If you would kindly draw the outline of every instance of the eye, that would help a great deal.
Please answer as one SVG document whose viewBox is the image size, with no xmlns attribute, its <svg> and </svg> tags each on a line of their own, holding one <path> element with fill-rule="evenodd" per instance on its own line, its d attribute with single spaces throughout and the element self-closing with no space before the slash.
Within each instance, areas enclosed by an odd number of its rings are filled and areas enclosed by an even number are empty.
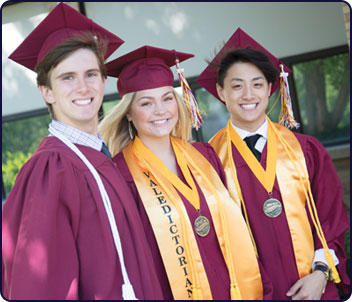
<svg viewBox="0 0 352 302">
<path fill-rule="evenodd" d="M 87 75 L 88 78 L 94 77 L 98 76 L 98 72 L 89 72 Z"/>
<path fill-rule="evenodd" d="M 73 79 L 73 76 L 72 75 L 69 75 L 65 76 L 62 78 L 64 81 L 68 81 Z"/>
<path fill-rule="evenodd" d="M 242 86 L 239 84 L 234 84 L 236 85 L 232 85 L 232 89 L 240 89 Z"/>
<path fill-rule="evenodd" d="M 151 105 L 151 102 L 147 101 L 146 102 L 142 102 L 140 105 L 143 107 Z"/>
<path fill-rule="evenodd" d="M 170 101 L 174 99 L 171 95 L 170 97 L 167 97 L 163 100 L 166 101 Z"/>
<path fill-rule="evenodd" d="M 255 83 L 254 86 L 255 87 L 259 88 L 263 87 L 263 83 Z"/>
</svg>

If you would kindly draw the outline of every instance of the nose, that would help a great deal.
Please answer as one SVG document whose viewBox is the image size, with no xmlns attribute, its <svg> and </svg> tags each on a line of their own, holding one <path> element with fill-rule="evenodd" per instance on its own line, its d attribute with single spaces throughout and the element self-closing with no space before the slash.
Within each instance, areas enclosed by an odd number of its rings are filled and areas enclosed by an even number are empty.
<svg viewBox="0 0 352 302">
<path fill-rule="evenodd" d="M 155 103 L 154 112 L 156 114 L 160 115 L 165 113 L 166 112 L 165 105 L 163 101 L 159 101 Z"/>
<path fill-rule="evenodd" d="M 85 94 L 83 93 L 86 93 L 89 89 L 89 88 L 85 78 L 78 78 L 77 87 L 77 92 Z"/>
<path fill-rule="evenodd" d="M 249 87 L 245 86 L 243 90 L 243 99 L 248 100 L 249 100 L 253 99 L 253 95 L 254 97 L 251 87 Z"/>
</svg>

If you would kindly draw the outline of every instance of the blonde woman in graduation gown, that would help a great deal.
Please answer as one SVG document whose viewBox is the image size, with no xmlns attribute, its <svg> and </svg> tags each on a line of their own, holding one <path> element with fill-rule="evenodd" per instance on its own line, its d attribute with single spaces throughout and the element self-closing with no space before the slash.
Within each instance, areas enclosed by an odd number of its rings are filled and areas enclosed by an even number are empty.
<svg viewBox="0 0 352 302">
<path fill-rule="evenodd" d="M 178 63 L 194 55 L 148 46 L 143 46 L 107 64 L 108 74 L 119 78 L 117 85 L 122 100 L 105 118 L 100 125 L 100 132 L 108 144 L 117 166 L 135 196 L 140 213 L 154 258 L 165 299 L 256 299 L 271 298 L 271 282 L 261 274 L 254 248 L 240 209 L 231 199 L 225 186 L 225 175 L 220 160 L 210 145 L 206 143 L 189 143 L 192 122 L 195 127 L 200 126 L 200 117 L 182 72 L 179 67 Z M 176 64 L 185 93 L 186 103 L 173 88 L 174 77 L 169 67 Z M 187 106 L 194 108 L 188 111 Z"/>
</svg>

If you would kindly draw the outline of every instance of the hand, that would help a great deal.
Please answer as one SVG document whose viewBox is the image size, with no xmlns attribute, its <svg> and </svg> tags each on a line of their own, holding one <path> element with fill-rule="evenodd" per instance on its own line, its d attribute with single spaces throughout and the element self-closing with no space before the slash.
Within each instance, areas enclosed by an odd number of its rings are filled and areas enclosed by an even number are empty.
<svg viewBox="0 0 352 302">
<path fill-rule="evenodd" d="M 298 280 L 289 290 L 286 295 L 292 298 L 292 300 L 320 300 L 321 297 L 325 289 L 327 282 L 326 278 L 324 273 L 320 271 L 314 271 L 308 275 L 303 278 Z"/>
</svg>

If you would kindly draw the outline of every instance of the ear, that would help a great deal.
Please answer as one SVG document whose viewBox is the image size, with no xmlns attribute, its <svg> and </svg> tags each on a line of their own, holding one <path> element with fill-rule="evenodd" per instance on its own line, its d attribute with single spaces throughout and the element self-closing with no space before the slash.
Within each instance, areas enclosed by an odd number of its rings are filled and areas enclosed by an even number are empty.
<svg viewBox="0 0 352 302">
<path fill-rule="evenodd" d="M 270 95 L 272 87 L 272 83 L 269 83 L 268 92 L 268 98 L 270 98 Z"/>
<path fill-rule="evenodd" d="M 216 85 L 217 92 L 221 101 L 224 101 L 222 102 L 226 103 L 223 92 L 223 89 L 217 82 Z"/>
<path fill-rule="evenodd" d="M 127 120 L 130 122 L 132 121 L 132 120 L 131 116 L 129 112 L 127 112 L 126 115 Z"/>
<path fill-rule="evenodd" d="M 39 86 L 39 89 L 41 94 L 45 101 L 46 102 L 50 104 L 54 104 L 56 102 L 54 98 L 52 90 L 49 87 L 45 86 Z"/>
</svg>

